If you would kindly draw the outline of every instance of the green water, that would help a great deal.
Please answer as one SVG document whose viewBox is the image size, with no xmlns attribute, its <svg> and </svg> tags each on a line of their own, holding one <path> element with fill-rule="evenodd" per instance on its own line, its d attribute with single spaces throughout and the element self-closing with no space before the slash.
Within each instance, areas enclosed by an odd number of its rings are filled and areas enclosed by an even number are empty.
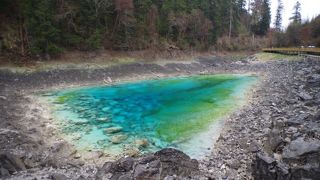
<svg viewBox="0 0 320 180">
<path fill-rule="evenodd" d="M 54 113 L 60 123 L 61 132 L 64 137 L 72 143 L 80 150 L 91 150 L 96 149 L 103 150 L 112 155 L 120 155 L 128 149 L 136 149 L 143 153 L 155 151 L 165 147 L 172 147 L 177 148 L 196 158 L 203 156 L 213 144 L 216 137 L 218 137 L 223 123 L 222 119 L 245 103 L 247 90 L 258 80 L 255 76 L 245 75 L 202 75 L 196 76 L 144 81 L 106 86 L 80 88 L 60 91 L 52 93 L 48 98 L 54 105 Z"/>
</svg>

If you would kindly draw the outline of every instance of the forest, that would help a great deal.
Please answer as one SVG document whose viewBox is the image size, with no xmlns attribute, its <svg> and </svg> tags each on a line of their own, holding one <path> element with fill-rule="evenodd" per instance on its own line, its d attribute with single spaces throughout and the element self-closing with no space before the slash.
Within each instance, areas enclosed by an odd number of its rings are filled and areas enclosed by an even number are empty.
<svg viewBox="0 0 320 180">
<path fill-rule="evenodd" d="M 150 49 L 164 50 L 169 49 L 186 50 L 191 49 L 200 51 L 209 49 L 230 51 L 251 50 L 256 50 L 263 47 L 298 46 L 302 44 L 320 44 L 320 16 L 307 22 L 302 22 L 299 7 L 294 9 L 292 22 L 286 31 L 281 29 L 281 0 L 278 9 L 278 27 L 270 29 L 271 17 L 269 0 L 252 0 L 248 7 L 246 0 L 135 0 L 1 0 L 0 5 L 0 52 L 18 54 L 22 56 L 45 55 L 55 56 L 69 50 L 91 51 L 102 49 L 107 49 L 123 51 L 128 51 Z"/>
</svg>

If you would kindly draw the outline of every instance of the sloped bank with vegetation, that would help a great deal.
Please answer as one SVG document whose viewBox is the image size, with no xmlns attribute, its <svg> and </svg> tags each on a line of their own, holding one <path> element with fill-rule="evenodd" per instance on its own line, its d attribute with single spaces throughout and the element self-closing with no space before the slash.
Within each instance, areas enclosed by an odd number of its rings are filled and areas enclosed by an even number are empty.
<svg viewBox="0 0 320 180">
<path fill-rule="evenodd" d="M 317 163 L 319 159 L 319 102 L 320 65 L 319 61 L 309 59 L 304 61 L 299 60 L 289 61 L 282 55 L 282 60 L 266 61 L 259 61 L 255 55 L 244 59 L 232 60 L 220 57 L 200 58 L 196 61 L 185 63 L 170 63 L 163 65 L 143 63 L 136 63 L 97 69 L 58 69 L 25 73 L 15 73 L 8 70 L 1 70 L 0 88 L 1 108 L 1 153 L 0 160 L 1 176 L 13 179 L 30 179 L 34 178 L 57 179 L 77 179 L 82 178 L 89 179 L 150 178 L 174 177 L 195 179 L 200 178 L 271 179 L 282 178 L 295 179 L 319 177 L 319 167 Z M 235 73 L 249 73 L 258 73 L 262 80 L 252 93 L 250 103 L 229 117 L 222 132 L 211 153 L 201 160 L 192 160 L 181 152 L 170 149 L 163 150 L 157 153 L 135 158 L 129 157 L 113 162 L 107 162 L 107 155 L 96 151 L 89 152 L 85 155 L 79 153 L 68 143 L 58 138 L 51 117 L 46 116 L 46 108 L 29 96 L 34 90 L 84 85 L 102 83 L 109 79 L 113 81 L 122 81 L 130 77 L 137 79 L 194 74 Z M 130 152 L 127 156 L 136 156 L 137 154 Z"/>
</svg>

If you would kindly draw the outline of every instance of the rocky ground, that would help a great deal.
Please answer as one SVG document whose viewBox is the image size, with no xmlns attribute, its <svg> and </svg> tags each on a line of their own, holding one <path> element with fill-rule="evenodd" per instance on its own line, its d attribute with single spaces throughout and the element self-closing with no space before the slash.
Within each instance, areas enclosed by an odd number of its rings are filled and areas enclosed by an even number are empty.
<svg viewBox="0 0 320 180">
<path fill-rule="evenodd" d="M 224 58 L 200 58 L 196 61 L 189 63 L 173 63 L 161 65 L 155 64 L 131 64 L 99 69 L 75 69 L 53 70 L 19 74 L 4 70 L 0 70 L 0 178 L 17 179 L 143 179 L 271 179 L 317 179 L 320 175 L 320 135 L 320 116 L 319 112 L 320 98 L 320 61 L 308 59 L 297 61 L 278 60 L 260 62 L 253 56 L 242 60 L 232 60 Z M 28 97 L 30 93 L 54 88 L 113 82 L 134 79 L 156 78 L 160 77 L 195 74 L 211 74 L 213 73 L 256 73 L 261 77 L 261 81 L 253 91 L 249 104 L 241 108 L 227 119 L 224 129 L 211 153 L 201 160 L 193 160 L 181 152 L 171 149 L 166 149 L 156 153 L 133 158 L 129 157 L 122 158 L 117 161 L 103 163 L 84 159 L 67 143 L 56 137 L 51 118 L 45 116 L 45 109 Z M 92 159 L 104 158 L 100 153 L 91 152 Z"/>
<path fill-rule="evenodd" d="M 280 61 L 271 62 L 264 64 L 267 75 L 261 85 L 255 92 L 250 104 L 241 111 L 228 119 L 225 130 L 221 135 L 213 151 L 202 164 L 202 168 L 212 177 L 231 179 L 319 179 L 320 175 L 319 159 L 320 147 L 319 135 L 320 131 L 320 105 L 320 61 L 305 60 L 292 62 Z"/>
</svg>

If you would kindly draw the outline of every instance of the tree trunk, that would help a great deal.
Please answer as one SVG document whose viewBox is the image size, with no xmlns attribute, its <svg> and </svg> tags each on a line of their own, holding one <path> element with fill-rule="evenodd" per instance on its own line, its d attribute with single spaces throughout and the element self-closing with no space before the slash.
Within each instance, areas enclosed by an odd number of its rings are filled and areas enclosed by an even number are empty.
<svg viewBox="0 0 320 180">
<path fill-rule="evenodd" d="M 20 47 L 21 52 L 20 50 L 20 52 L 23 57 L 25 54 L 25 48 L 24 39 L 23 26 L 23 22 L 21 14 L 20 13 L 19 20 L 19 36 L 21 44 Z"/>
<path fill-rule="evenodd" d="M 230 11 L 229 24 L 229 41 L 231 39 L 232 27 L 232 12 L 233 14 L 232 9 L 232 2 L 231 0 Z"/>
</svg>

